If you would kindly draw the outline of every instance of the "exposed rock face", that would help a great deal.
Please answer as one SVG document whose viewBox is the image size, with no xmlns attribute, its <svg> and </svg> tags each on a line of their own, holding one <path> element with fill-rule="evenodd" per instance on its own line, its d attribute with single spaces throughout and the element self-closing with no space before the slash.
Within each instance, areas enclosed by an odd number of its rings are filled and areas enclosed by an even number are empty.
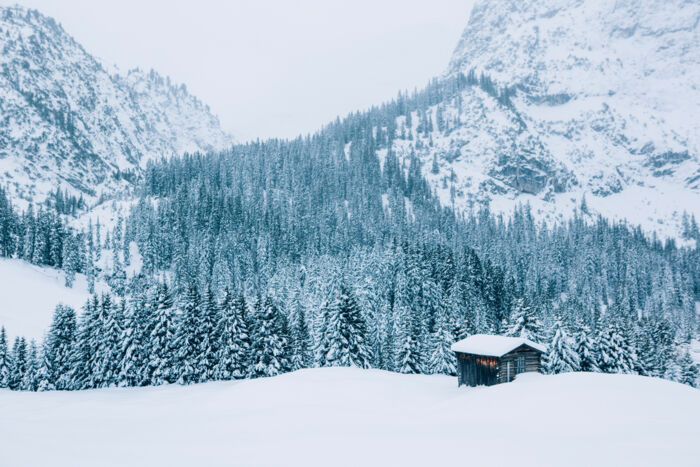
<svg viewBox="0 0 700 467">
<path fill-rule="evenodd" d="M 609 216 L 623 218 L 672 236 L 684 209 L 700 218 L 700 119 L 694 117 L 700 114 L 700 2 L 672 0 L 480 0 L 475 6 L 445 76 L 461 73 L 487 76 L 496 89 L 507 90 L 512 94 L 507 105 L 479 87 L 466 90 L 460 97 L 435 107 L 448 123 L 447 130 L 430 135 L 433 144 L 419 144 L 424 150 L 415 149 L 424 159 L 424 168 L 442 199 L 457 206 L 471 207 L 489 203 L 492 209 L 508 211 L 519 202 L 531 202 L 536 214 L 549 219 L 566 216 L 586 195 L 589 208 Z M 395 143 L 407 153 L 417 144 L 415 140 Z M 434 152 L 438 154 L 440 172 L 429 173 Z"/>
</svg>

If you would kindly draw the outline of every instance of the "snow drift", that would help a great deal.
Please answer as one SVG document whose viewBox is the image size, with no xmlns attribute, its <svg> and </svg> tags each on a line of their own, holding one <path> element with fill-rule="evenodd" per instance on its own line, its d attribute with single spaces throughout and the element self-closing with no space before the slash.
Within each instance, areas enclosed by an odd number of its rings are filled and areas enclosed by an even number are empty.
<svg viewBox="0 0 700 467">
<path fill-rule="evenodd" d="M 543 466 L 694 465 L 698 458 L 700 391 L 667 381 L 636 376 L 580 373 L 551 376 L 528 375 L 515 382 L 487 388 L 458 389 L 454 377 L 403 375 L 374 370 L 326 368 L 300 371 L 278 377 L 238 382 L 212 383 L 187 387 L 171 386 L 133 389 L 111 389 L 76 392 L 31 393 L 0 391 L 0 448 L 4 465 L 19 467 L 36 466 L 245 465 L 434 465 Z"/>
</svg>

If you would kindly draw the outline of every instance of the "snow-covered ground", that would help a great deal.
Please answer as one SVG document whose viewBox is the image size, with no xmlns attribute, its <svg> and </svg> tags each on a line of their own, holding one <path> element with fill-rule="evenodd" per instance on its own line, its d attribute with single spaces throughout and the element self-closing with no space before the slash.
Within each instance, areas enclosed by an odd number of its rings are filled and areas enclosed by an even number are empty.
<svg viewBox="0 0 700 467">
<path fill-rule="evenodd" d="M 526 375 L 516 382 L 487 388 L 457 388 L 455 378 L 396 374 L 375 370 L 328 368 L 301 371 L 277 377 L 239 382 L 211 383 L 187 387 L 171 386 L 133 389 L 108 389 L 77 392 L 20 393 L 0 390 L 0 464 L 15 467 L 40 466 L 79 466 L 304 465 L 405 465 L 558 466 L 692 466 L 700 459 L 700 391 L 676 383 L 637 376 L 597 374 Z"/>
<path fill-rule="evenodd" d="M 65 287 L 65 272 L 50 268 L 36 266 L 21 260 L 0 258 L 0 325 L 5 327 L 9 336 L 24 336 L 30 339 L 40 340 L 51 324 L 55 307 L 60 303 L 73 307 L 76 311 L 80 310 L 89 296 L 86 277 L 78 273 L 72 288 Z M 98 291 L 106 289 L 106 285 L 100 283 L 95 286 Z"/>
</svg>

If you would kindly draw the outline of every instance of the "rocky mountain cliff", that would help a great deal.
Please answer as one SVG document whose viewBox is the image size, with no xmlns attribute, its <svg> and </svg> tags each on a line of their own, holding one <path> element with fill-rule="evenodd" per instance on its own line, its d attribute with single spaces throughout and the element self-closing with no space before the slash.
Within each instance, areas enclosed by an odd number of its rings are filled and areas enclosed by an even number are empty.
<svg viewBox="0 0 700 467">
<path fill-rule="evenodd" d="M 444 77 L 463 73 L 482 84 L 464 90 L 459 97 L 433 107 L 427 114 L 435 124 L 431 133 L 414 133 L 393 143 L 398 154 L 418 153 L 424 162 L 423 170 L 444 202 L 463 209 L 488 204 L 493 210 L 508 211 L 517 203 L 530 202 L 536 215 L 548 219 L 564 217 L 585 200 L 590 211 L 625 219 L 663 234 L 676 235 L 684 210 L 700 218 L 700 119 L 693 118 L 700 113 L 700 3 L 690 1 L 642 0 L 480 0 L 476 4 Z"/>
<path fill-rule="evenodd" d="M 118 187 L 134 176 L 149 158 L 185 152 L 220 150 L 232 144 L 233 138 L 221 129 L 219 122 L 206 105 L 188 93 L 184 86 L 177 86 L 151 70 L 148 74 L 135 69 L 123 75 L 110 73 L 51 18 L 21 7 L 0 8 L 0 181 L 16 194 L 26 199 L 41 200 L 51 190 L 60 187 L 89 198 Z"/>
</svg>

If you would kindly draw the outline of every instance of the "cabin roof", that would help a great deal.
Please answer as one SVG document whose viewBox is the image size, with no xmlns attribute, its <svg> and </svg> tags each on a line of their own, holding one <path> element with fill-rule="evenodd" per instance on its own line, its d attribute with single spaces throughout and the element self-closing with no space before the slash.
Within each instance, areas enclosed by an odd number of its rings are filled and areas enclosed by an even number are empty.
<svg viewBox="0 0 700 467">
<path fill-rule="evenodd" d="M 501 357 L 521 346 L 526 345 L 540 352 L 546 352 L 546 347 L 524 338 L 516 337 L 510 337 L 495 335 L 475 334 L 452 344 L 451 350 L 455 352 L 495 357 Z"/>
</svg>

